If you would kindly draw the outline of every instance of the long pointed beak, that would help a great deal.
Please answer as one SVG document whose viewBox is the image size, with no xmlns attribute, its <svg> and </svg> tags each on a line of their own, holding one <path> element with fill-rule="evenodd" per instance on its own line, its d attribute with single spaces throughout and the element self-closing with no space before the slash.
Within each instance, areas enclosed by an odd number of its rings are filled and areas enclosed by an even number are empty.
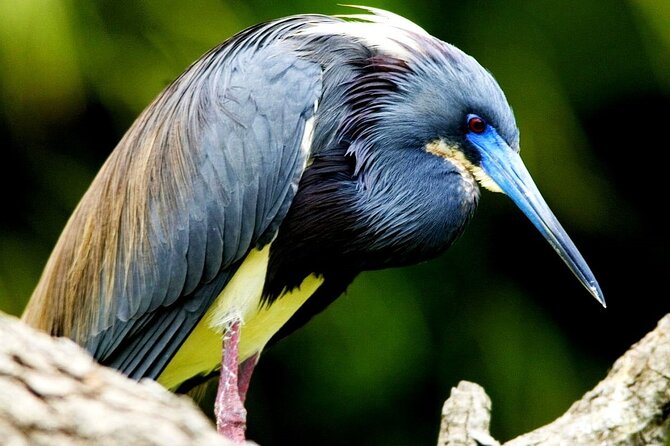
<svg viewBox="0 0 670 446">
<path fill-rule="evenodd" d="M 494 129 L 490 128 L 481 134 L 472 134 L 468 135 L 469 140 L 478 147 L 482 157 L 481 168 L 505 194 L 509 196 L 540 232 L 595 299 L 605 307 L 606 303 L 602 292 L 593 274 L 585 261 L 542 197 L 520 157 L 497 133 Z"/>
</svg>

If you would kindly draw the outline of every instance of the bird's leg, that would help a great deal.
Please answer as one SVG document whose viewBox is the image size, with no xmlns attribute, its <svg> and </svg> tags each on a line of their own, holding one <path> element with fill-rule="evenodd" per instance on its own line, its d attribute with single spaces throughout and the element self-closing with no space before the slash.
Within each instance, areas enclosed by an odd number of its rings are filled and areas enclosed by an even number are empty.
<svg viewBox="0 0 670 446">
<path fill-rule="evenodd" d="M 221 370 L 214 410 L 218 432 L 236 443 L 243 443 L 245 439 L 246 419 L 246 412 L 240 390 L 240 385 L 244 385 L 245 393 L 248 386 L 249 379 L 243 369 L 241 382 L 239 378 L 238 361 L 238 348 L 240 336 L 240 320 L 235 320 L 224 334 Z"/>
<path fill-rule="evenodd" d="M 239 365 L 238 374 L 238 388 L 240 400 L 244 404 L 249 386 L 250 380 L 258 360 L 259 355 L 257 353 L 245 360 Z"/>
</svg>

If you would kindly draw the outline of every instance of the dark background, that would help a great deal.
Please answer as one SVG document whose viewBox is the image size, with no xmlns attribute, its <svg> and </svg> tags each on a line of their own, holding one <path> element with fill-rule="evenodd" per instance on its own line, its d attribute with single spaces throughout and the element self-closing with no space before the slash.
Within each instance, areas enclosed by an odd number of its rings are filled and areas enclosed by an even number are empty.
<svg viewBox="0 0 670 446">
<path fill-rule="evenodd" d="M 514 109 L 522 136 L 522 156 L 543 194 L 597 275 L 610 307 L 605 311 L 592 299 L 527 220 L 505 196 L 483 192 L 479 212 L 461 240 L 442 258 L 416 267 L 363 274 L 342 298 L 304 329 L 263 354 L 249 395 L 249 437 L 265 446 L 286 444 L 357 445 L 434 445 L 442 403 L 458 380 L 472 380 L 484 385 L 493 400 L 493 434 L 503 440 L 552 420 L 605 375 L 612 361 L 651 328 L 670 308 L 664 276 L 668 269 L 668 222 L 658 214 L 667 204 L 667 131 L 670 114 L 670 2 L 663 0 L 582 0 L 574 1 L 498 0 L 494 1 L 368 1 L 412 19 L 428 31 L 473 55 L 496 76 Z M 292 1 L 279 2 L 202 0 L 149 2 L 7 0 L 0 2 L 0 116 L 2 216 L 0 220 L 0 310 L 19 315 L 62 228 L 95 173 L 136 116 L 156 94 L 203 52 L 236 32 L 259 21 L 302 12 L 350 13 L 334 2 Z"/>
</svg>

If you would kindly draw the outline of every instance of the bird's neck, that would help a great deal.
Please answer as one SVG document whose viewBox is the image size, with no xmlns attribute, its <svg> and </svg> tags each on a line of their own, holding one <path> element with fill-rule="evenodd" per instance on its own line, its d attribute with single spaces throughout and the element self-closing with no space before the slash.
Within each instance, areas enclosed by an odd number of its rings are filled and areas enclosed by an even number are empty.
<svg viewBox="0 0 670 446">
<path fill-rule="evenodd" d="M 306 276 L 313 273 L 326 276 L 340 274 L 344 271 L 354 274 L 362 271 L 413 264 L 435 257 L 447 249 L 460 234 L 474 211 L 479 197 L 479 190 L 470 177 L 443 159 L 420 153 L 415 158 L 409 149 L 404 159 L 390 153 L 378 157 L 364 171 L 354 175 L 355 159 L 344 154 L 316 157 L 303 175 L 297 194 L 272 246 L 266 291 L 270 296 L 280 294 L 282 290 L 297 287 Z"/>
<path fill-rule="evenodd" d="M 427 260 L 444 252 L 460 235 L 474 212 L 479 199 L 479 189 L 472 175 L 444 159 L 427 155 L 419 149 L 402 148 L 400 154 L 390 150 L 379 153 L 361 177 L 362 187 L 356 206 L 367 222 L 363 236 L 369 243 L 367 248 L 375 260 L 368 265 L 368 269 L 383 268 L 411 264 Z"/>
</svg>

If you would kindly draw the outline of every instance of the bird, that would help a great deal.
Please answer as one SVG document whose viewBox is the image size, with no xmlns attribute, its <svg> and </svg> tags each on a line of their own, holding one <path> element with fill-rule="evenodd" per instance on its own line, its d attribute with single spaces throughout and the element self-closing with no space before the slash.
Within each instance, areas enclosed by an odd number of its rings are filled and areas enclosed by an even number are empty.
<svg viewBox="0 0 670 446">
<path fill-rule="evenodd" d="M 361 272 L 426 262 L 444 253 L 462 233 L 478 205 L 481 189 L 506 194 L 528 218 L 594 298 L 605 306 L 604 295 L 589 267 L 540 194 L 520 156 L 520 135 L 512 109 L 493 75 L 470 56 L 401 16 L 378 8 L 360 7 L 357 13 L 337 16 L 302 14 L 258 24 L 236 34 L 200 57 L 147 106 L 115 147 L 75 209 L 58 240 L 21 318 L 27 323 L 56 336 L 67 336 L 85 348 L 97 361 L 134 379 L 151 378 L 173 391 L 184 391 L 212 376 L 220 376 L 215 405 L 217 430 L 234 441 L 244 441 L 246 425 L 245 397 L 253 371 L 264 348 L 301 327 L 341 295 Z"/>
</svg>

